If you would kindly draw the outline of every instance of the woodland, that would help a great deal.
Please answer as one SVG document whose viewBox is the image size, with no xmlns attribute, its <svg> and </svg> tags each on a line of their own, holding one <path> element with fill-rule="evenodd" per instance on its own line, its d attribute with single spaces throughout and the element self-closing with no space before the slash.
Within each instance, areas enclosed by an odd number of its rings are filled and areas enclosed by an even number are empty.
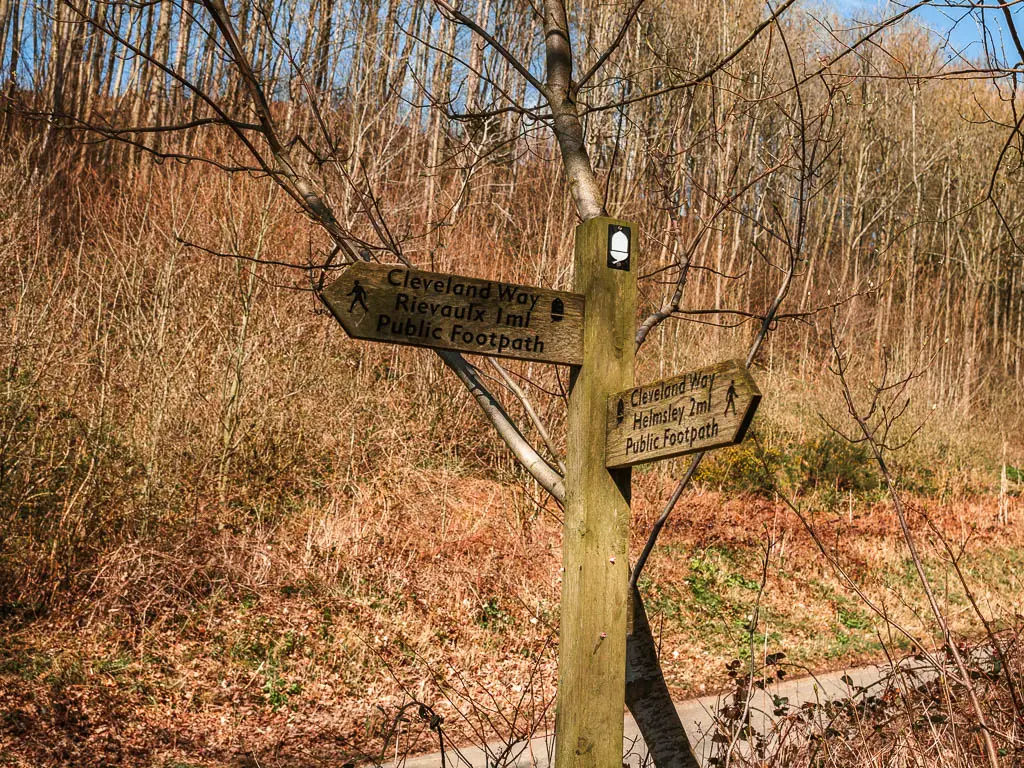
<svg viewBox="0 0 1024 768">
<path fill-rule="evenodd" d="M 350 340 L 319 298 L 347 265 L 364 260 L 569 291 L 576 225 L 605 214 L 637 225 L 636 381 L 652 381 L 726 359 L 745 360 L 765 396 L 746 441 L 732 448 L 635 468 L 630 531 L 633 618 L 626 699 L 659 768 L 704 764 L 746 766 L 1014 766 L 1024 762 L 1023 619 L 1024 582 L 1024 111 L 1018 3 L 917 3 L 846 11 L 814 3 L 694 0 L 151 0 L 0 0 L 0 766 L 363 766 L 476 743 L 500 766 L 514 741 L 552 730 L 555 718 L 569 368 Z M 931 666 L 939 677 L 910 686 L 897 673 L 881 695 L 858 692 L 829 708 L 776 702 L 773 734 L 754 733 L 744 701 L 774 680 L 906 657 Z M 698 749 L 665 702 L 722 692 L 716 729 Z M 970 47 L 950 30 L 977 30 Z"/>
</svg>

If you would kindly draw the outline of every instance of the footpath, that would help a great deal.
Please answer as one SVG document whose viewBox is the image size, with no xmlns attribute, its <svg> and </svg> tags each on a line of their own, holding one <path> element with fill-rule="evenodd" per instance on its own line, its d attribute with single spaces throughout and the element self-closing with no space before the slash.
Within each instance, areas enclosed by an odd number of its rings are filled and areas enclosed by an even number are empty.
<svg viewBox="0 0 1024 768">
<path fill-rule="evenodd" d="M 881 690 L 893 671 L 889 666 L 866 666 L 860 668 L 782 681 L 768 685 L 766 690 L 755 690 L 750 700 L 751 726 L 763 733 L 770 731 L 773 721 L 773 696 L 786 698 L 791 707 L 809 702 L 823 704 L 827 701 L 848 698 L 863 691 L 870 695 Z M 407 758 L 396 763 L 387 764 L 385 768 L 443 768 L 549 768 L 553 761 L 554 737 L 550 734 L 514 743 L 496 742 L 481 746 L 445 749 L 444 762 L 440 753 Z M 676 708 L 701 765 L 706 765 L 713 752 L 716 715 L 724 703 L 731 703 L 731 694 L 725 693 L 682 702 Z M 630 768 L 653 766 L 635 722 L 628 715 L 625 719 L 623 763 Z M 918 683 L 934 675 L 921 668 L 909 668 L 905 666 L 900 670 Z"/>
</svg>

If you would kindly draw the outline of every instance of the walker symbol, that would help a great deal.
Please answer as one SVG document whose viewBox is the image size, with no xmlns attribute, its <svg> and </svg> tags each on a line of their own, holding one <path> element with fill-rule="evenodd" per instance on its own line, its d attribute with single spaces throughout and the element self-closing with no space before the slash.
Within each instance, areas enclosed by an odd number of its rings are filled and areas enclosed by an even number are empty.
<svg viewBox="0 0 1024 768">
<path fill-rule="evenodd" d="M 353 312 L 357 304 L 362 306 L 364 312 L 368 312 L 368 307 L 365 301 L 367 293 L 364 287 L 360 284 L 359 280 L 356 280 L 351 291 L 346 295 L 353 296 L 353 298 L 349 308 L 349 313 Z"/>
<path fill-rule="evenodd" d="M 726 393 L 726 403 L 723 415 L 728 415 L 730 408 L 731 408 L 734 415 L 736 414 L 736 407 L 735 403 L 737 392 L 735 386 L 735 381 L 731 379 L 730 385 Z"/>
</svg>

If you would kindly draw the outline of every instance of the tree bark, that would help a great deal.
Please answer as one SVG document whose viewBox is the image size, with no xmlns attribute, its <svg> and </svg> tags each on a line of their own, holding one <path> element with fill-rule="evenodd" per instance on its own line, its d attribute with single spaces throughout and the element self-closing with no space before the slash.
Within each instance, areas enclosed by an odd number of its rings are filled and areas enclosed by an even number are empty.
<svg viewBox="0 0 1024 768">
<path fill-rule="evenodd" d="M 553 117 L 554 134 L 560 150 L 567 180 L 575 203 L 581 217 L 584 221 L 604 215 L 602 196 L 585 143 L 583 129 L 577 109 L 575 87 L 572 78 L 572 52 L 564 1 L 550 0 L 544 5 L 544 24 L 547 69 L 546 94 Z"/>
<path fill-rule="evenodd" d="M 334 4 L 334 0 L 325 0 L 320 5 L 321 10 L 314 55 L 313 78 L 313 85 L 318 94 L 323 92 L 327 88 L 328 58 L 328 51 L 332 27 Z"/>
<path fill-rule="evenodd" d="M 0 64 L 1 66 L 6 58 L 8 29 L 11 26 L 12 8 L 11 0 L 0 0 Z M 14 15 L 16 17 L 16 9 Z"/>
</svg>

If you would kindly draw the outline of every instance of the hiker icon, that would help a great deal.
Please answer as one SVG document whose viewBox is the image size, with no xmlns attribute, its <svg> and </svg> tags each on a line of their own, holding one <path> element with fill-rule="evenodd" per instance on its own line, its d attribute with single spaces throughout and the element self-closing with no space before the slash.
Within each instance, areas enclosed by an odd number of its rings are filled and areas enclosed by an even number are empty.
<svg viewBox="0 0 1024 768">
<path fill-rule="evenodd" d="M 350 313 L 353 312 L 357 304 L 362 306 L 364 312 L 368 312 L 368 307 L 365 300 L 367 296 L 367 293 L 364 287 L 360 284 L 359 280 L 355 280 L 353 288 L 347 295 L 353 297 L 349 310 Z"/>
<path fill-rule="evenodd" d="M 728 415 L 730 408 L 735 416 L 736 412 L 736 408 L 735 401 L 737 393 L 733 379 L 726 393 L 726 403 L 724 413 L 723 415 Z"/>
</svg>

